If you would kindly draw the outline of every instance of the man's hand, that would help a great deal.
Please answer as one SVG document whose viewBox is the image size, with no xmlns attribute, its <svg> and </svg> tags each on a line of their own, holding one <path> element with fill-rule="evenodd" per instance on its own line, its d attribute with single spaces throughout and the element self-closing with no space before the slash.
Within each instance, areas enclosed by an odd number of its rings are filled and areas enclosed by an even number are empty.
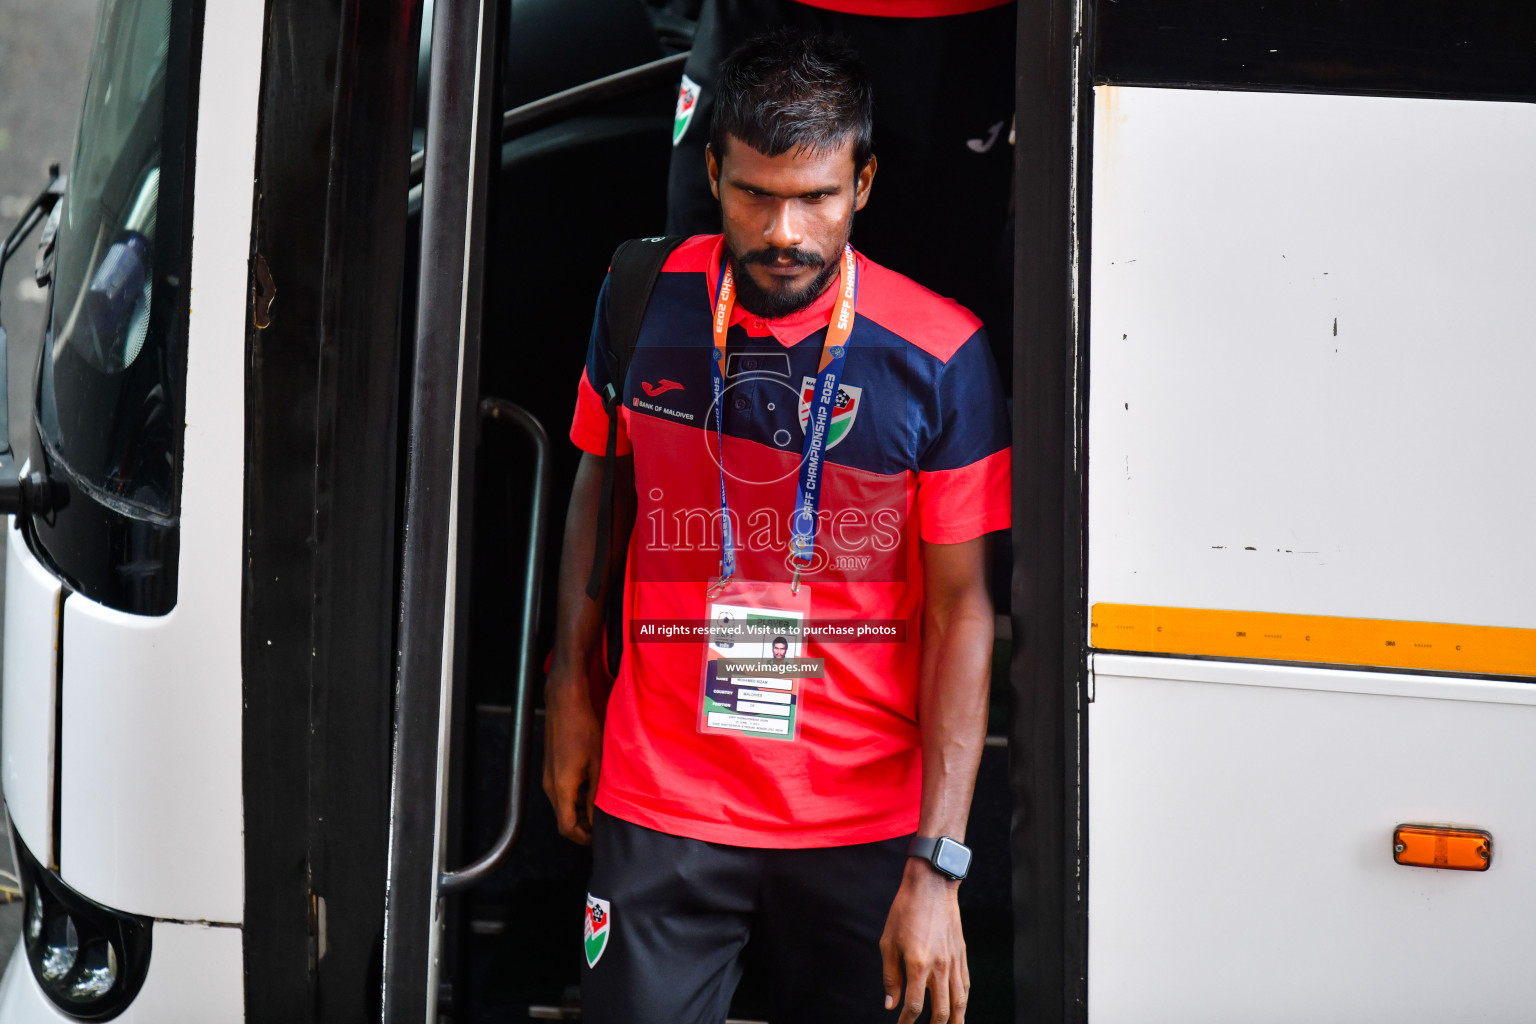
<svg viewBox="0 0 1536 1024">
<path fill-rule="evenodd" d="M 926 992 L 932 993 L 932 1024 L 963 1024 L 970 985 L 970 979 L 957 898 L 959 883 L 946 879 L 925 862 L 910 858 L 879 944 L 882 955 L 886 1009 L 893 1009 L 903 997 L 903 976 L 905 980 L 904 1004 L 897 1024 L 912 1024 L 922 1011 Z"/>
<path fill-rule="evenodd" d="M 922 543 L 924 572 L 923 648 L 919 682 L 918 717 L 922 747 L 922 798 L 917 831 L 924 836 L 948 836 L 962 842 L 985 735 L 993 620 L 987 588 L 984 537 L 954 544 Z M 887 1010 L 905 997 L 898 1024 L 913 1024 L 922 1010 L 926 992 L 932 992 L 932 1024 L 963 1024 L 970 982 L 957 899 L 959 883 L 946 878 L 925 861 L 909 858 L 880 943 Z"/>
<path fill-rule="evenodd" d="M 594 711 L 584 668 L 562 663 L 557 657 L 546 684 L 546 727 L 543 787 L 553 806 L 561 835 L 583 845 L 591 844 L 593 818 L 602 751 L 602 727 Z"/>
</svg>

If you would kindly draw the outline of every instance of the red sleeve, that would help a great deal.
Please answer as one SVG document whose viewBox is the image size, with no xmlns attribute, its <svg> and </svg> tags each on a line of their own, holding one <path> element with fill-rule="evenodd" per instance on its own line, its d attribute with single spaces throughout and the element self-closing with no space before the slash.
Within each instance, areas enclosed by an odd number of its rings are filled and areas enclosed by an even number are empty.
<svg viewBox="0 0 1536 1024">
<path fill-rule="evenodd" d="M 1011 528 L 1011 446 L 1001 450 L 959 468 L 919 472 L 916 502 L 921 539 L 931 543 L 961 543 L 990 532 Z"/>
<path fill-rule="evenodd" d="M 606 454 L 609 418 L 601 398 L 592 386 L 584 370 L 578 385 L 575 411 L 569 435 L 572 442 L 582 451 L 596 455 Z M 621 407 L 619 411 L 619 423 L 616 447 L 616 455 L 630 455 L 632 448 L 627 433 L 627 412 Z"/>
</svg>

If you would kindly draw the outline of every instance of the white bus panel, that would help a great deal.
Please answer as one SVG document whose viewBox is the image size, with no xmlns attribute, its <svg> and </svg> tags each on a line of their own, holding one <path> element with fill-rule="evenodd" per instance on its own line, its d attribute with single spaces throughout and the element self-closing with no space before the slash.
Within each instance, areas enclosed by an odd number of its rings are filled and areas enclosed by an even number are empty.
<svg viewBox="0 0 1536 1024">
<path fill-rule="evenodd" d="M 1089 706 L 1089 1010 L 1094 1024 L 1201 1024 L 1205 1022 L 1526 1021 L 1536 1000 L 1536 974 L 1529 969 L 1530 950 L 1536 947 L 1536 818 L 1529 813 L 1536 780 L 1529 738 L 1536 733 L 1536 688 L 1525 684 L 1326 669 L 1095 654 L 1095 700 Z M 1481 872 L 1400 866 L 1393 861 L 1393 829 L 1406 822 L 1483 828 L 1493 834 L 1491 866 Z"/>
<path fill-rule="evenodd" d="M 60 873 L 65 883 L 85 896 L 120 911 L 160 918 L 240 923 L 244 906 L 238 598 L 225 607 L 190 604 L 185 585 L 178 606 L 166 617 L 137 616 L 109 609 L 75 594 L 65 601 L 61 800 Z M 232 574 L 209 572 L 202 578 L 226 582 Z"/>
<path fill-rule="evenodd" d="M 1090 347 L 1088 581 L 1094 646 L 1113 649 L 1441 669 L 1475 648 L 1489 655 L 1443 678 L 1236 662 L 1096 655 L 1095 701 L 1089 705 L 1089 1010 L 1094 1021 L 1522 1020 L 1536 992 L 1523 960 L 1536 935 L 1536 829 L 1525 812 L 1536 775 L 1526 751 L 1536 723 L 1536 685 L 1468 679 L 1464 673 L 1536 674 L 1536 544 L 1530 536 L 1536 493 L 1527 447 L 1536 430 L 1536 287 L 1535 106 L 1514 103 L 1106 87 L 1096 90 L 1093 164 Z M 1494 861 L 1485 873 L 1404 867 L 1392 861 L 1392 829 L 1409 822 L 1491 830 Z"/>
<path fill-rule="evenodd" d="M 53 864 L 53 826 L 58 618 L 61 585 L 57 578 L 39 563 L 27 546 L 13 516 L 8 518 L 7 538 L 3 673 L 3 714 L 0 718 L 0 750 L 3 754 L 3 791 L 12 824 L 24 843 L 43 864 Z"/>
<path fill-rule="evenodd" d="M 1093 157 L 1088 575 L 1091 603 L 1256 611 L 1529 628 L 1536 625 L 1536 481 L 1529 444 L 1536 435 L 1536 188 L 1536 106 L 1516 103 L 1102 87 L 1097 90 Z"/>
</svg>

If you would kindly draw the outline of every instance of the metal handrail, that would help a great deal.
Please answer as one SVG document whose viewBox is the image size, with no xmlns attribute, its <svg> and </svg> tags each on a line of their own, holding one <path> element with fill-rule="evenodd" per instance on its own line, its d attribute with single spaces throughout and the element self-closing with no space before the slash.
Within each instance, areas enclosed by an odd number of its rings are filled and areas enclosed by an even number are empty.
<svg viewBox="0 0 1536 1024">
<path fill-rule="evenodd" d="M 591 105 L 627 96 L 680 75 L 690 52 L 684 51 L 575 86 L 508 110 L 503 113 L 501 135 L 503 143 L 518 134 L 543 127 Z M 425 160 L 424 151 L 412 154 L 410 165 L 410 183 L 413 187 L 421 181 Z"/>
<path fill-rule="evenodd" d="M 454 646 L 464 627 L 460 617 L 460 525 L 468 526 L 470 454 L 482 327 L 484 231 L 489 170 L 495 155 L 494 53 L 500 4 L 491 0 L 461 0 L 434 5 L 425 168 L 421 209 L 415 340 L 405 372 L 408 400 L 402 422 L 405 453 L 396 647 L 394 741 L 391 762 L 389 840 L 385 891 L 381 1021 L 385 1024 L 416 1024 L 436 1020 L 440 991 L 435 965 L 441 942 L 439 883 L 448 748 L 442 727 L 462 665 Z"/>
<path fill-rule="evenodd" d="M 461 893 L 482 881 L 504 863 L 516 840 L 522 820 L 526 771 L 524 763 L 532 681 L 537 667 L 536 650 L 542 589 L 543 557 L 550 485 L 550 445 L 546 432 L 537 419 L 521 407 L 504 399 L 489 397 L 480 402 L 481 419 L 508 422 L 523 429 L 535 444 L 534 481 L 530 498 L 530 519 L 523 584 L 521 630 L 511 728 L 512 732 L 507 809 L 502 829 L 491 849 L 471 863 L 455 871 L 442 872 L 437 883 L 440 895 L 446 896 Z"/>
</svg>

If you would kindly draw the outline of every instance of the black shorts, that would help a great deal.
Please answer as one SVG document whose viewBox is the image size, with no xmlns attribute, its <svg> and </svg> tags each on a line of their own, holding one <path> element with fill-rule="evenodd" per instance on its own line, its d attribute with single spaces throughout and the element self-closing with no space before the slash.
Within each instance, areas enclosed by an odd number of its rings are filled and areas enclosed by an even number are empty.
<svg viewBox="0 0 1536 1024">
<path fill-rule="evenodd" d="M 601 902 L 608 935 L 599 945 L 585 942 L 582 993 L 583 1020 L 593 1024 L 723 1024 L 742 971 L 742 953 L 749 940 L 767 975 L 772 1024 L 889 1024 L 900 1010 L 885 1011 L 879 941 L 903 873 L 909 837 L 844 847 L 787 850 L 735 847 L 668 835 L 598 812 L 593 831 L 594 861 L 589 894 Z"/>
<path fill-rule="evenodd" d="M 853 244 L 869 257 L 972 309 L 988 327 L 1006 380 L 1010 365 L 1012 236 L 1009 219 L 1013 152 L 1007 141 L 1014 110 L 1015 7 L 1011 4 L 967 14 L 929 18 L 900 18 L 836 13 L 787 0 L 705 0 L 685 74 L 702 88 L 698 107 L 672 154 L 669 183 L 669 235 L 720 232 L 720 210 L 709 189 L 704 157 L 716 88 L 718 63 L 736 46 L 764 29 L 785 26 L 846 38 L 860 54 L 869 70 L 875 96 L 875 152 L 880 161 L 870 202 L 855 220 Z"/>
</svg>

